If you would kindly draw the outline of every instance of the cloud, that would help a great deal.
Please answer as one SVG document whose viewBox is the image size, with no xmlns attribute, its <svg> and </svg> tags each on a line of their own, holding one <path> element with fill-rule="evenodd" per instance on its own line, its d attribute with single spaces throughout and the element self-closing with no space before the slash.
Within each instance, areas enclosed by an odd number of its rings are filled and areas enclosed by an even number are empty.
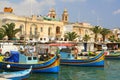
<svg viewBox="0 0 120 80">
<path fill-rule="evenodd" d="M 20 3 L 13 3 L 12 1 L 8 0 L 5 1 L 3 0 L 2 1 L 0 0 L 0 12 L 2 9 L 2 13 L 5 6 L 6 7 L 12 7 L 14 11 L 14 13 L 18 15 L 22 15 L 26 16 L 27 15 L 28 16 L 34 14 L 40 14 L 46 10 L 56 5 L 55 0 L 22 0 L 18 2 Z"/>
<path fill-rule="evenodd" d="M 88 0 L 62 0 L 60 1 L 67 2 L 78 2 L 76 1 L 82 2 L 86 2 Z"/>
<path fill-rule="evenodd" d="M 120 14 L 120 9 L 117 10 L 112 13 L 114 14 L 117 15 L 115 14 Z"/>
</svg>

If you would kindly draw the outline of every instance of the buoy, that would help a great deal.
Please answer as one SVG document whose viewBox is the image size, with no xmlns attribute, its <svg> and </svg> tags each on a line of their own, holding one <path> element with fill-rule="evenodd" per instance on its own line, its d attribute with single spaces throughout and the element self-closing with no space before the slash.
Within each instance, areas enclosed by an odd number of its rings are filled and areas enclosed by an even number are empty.
<svg viewBox="0 0 120 80">
<path fill-rule="evenodd" d="M 7 68 L 10 68 L 10 65 L 8 63 Z"/>
</svg>

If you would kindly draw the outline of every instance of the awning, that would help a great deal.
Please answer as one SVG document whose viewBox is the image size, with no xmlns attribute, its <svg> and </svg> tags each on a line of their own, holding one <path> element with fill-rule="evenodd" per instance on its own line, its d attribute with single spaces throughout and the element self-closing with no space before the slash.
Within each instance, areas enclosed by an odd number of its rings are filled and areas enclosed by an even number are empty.
<svg viewBox="0 0 120 80">
<path fill-rule="evenodd" d="M 49 46 L 75 46 L 75 44 L 69 43 L 51 43 L 53 44 L 49 44 Z"/>
</svg>

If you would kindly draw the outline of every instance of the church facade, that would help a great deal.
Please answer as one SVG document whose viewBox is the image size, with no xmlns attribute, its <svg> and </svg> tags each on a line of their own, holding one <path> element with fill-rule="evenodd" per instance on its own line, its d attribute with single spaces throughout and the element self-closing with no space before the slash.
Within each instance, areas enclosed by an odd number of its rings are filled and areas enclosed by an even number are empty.
<svg viewBox="0 0 120 80">
<path fill-rule="evenodd" d="M 57 15 L 55 10 L 53 9 L 50 10 L 48 14 L 48 16 L 39 16 L 33 15 L 30 17 L 23 16 L 19 16 L 15 15 L 12 11 L 13 11 L 13 9 L 9 11 L 9 9 L 8 7 L 6 11 L 4 8 L 4 12 L 0 12 L 0 26 L 1 26 L 7 23 L 13 23 L 11 22 L 15 23 L 16 27 L 16 28 L 20 28 L 21 29 L 21 33 L 20 31 L 16 36 L 18 39 L 23 38 L 27 40 L 32 39 L 32 40 L 43 41 L 47 41 L 45 42 L 52 40 L 64 40 L 64 36 L 66 32 L 67 29 L 68 31 L 70 27 L 68 26 L 69 24 L 72 28 L 73 29 L 69 31 L 69 32 L 73 31 L 77 33 L 80 37 L 79 39 L 82 39 L 85 34 L 87 34 L 91 35 L 93 33 L 88 29 L 92 27 L 93 27 L 93 26 L 87 23 L 70 23 L 69 20 L 69 15 L 67 10 L 65 9 L 62 14 L 61 16 L 61 20 L 60 20 L 56 17 Z M 92 35 L 91 37 L 93 37 Z"/>
</svg>

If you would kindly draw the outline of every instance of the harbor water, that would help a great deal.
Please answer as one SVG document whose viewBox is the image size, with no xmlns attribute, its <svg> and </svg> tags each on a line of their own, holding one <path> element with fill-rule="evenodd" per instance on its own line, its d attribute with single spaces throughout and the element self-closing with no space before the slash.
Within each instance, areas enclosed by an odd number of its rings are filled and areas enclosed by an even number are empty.
<svg viewBox="0 0 120 80">
<path fill-rule="evenodd" d="M 119 80 L 120 78 L 120 61 L 118 60 L 105 60 L 105 66 L 103 67 L 86 67 L 70 66 L 60 66 L 60 72 L 58 74 L 48 73 L 31 73 L 31 75 L 29 79 L 27 80 Z"/>
</svg>

